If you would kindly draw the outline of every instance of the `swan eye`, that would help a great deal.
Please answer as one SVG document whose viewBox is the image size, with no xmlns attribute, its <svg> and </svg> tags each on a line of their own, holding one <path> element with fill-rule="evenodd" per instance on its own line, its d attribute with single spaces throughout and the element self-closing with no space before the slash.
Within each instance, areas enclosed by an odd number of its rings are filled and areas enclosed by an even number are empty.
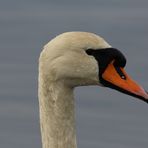
<svg viewBox="0 0 148 148">
<path fill-rule="evenodd" d="M 88 55 L 93 55 L 94 54 L 94 50 L 92 49 L 88 49 L 85 51 L 87 54 Z"/>
</svg>

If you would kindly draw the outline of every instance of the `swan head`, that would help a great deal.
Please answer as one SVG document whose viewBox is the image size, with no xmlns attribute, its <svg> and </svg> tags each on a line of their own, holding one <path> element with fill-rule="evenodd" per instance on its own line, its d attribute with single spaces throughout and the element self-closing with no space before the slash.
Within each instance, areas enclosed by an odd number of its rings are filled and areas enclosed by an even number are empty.
<svg viewBox="0 0 148 148">
<path fill-rule="evenodd" d="M 46 84 L 51 83 L 63 83 L 64 85 L 72 88 L 77 86 L 90 85 L 98 85 L 112 88 L 124 93 L 135 97 L 148 102 L 148 95 L 141 86 L 131 79 L 125 71 L 124 68 L 126 64 L 126 58 L 119 50 L 112 47 L 101 37 L 95 34 L 86 32 L 68 32 L 60 35 L 51 40 L 49 43 L 44 46 L 44 50 L 41 53 L 39 63 L 40 64 L 39 69 L 41 77 L 46 81 Z"/>
</svg>

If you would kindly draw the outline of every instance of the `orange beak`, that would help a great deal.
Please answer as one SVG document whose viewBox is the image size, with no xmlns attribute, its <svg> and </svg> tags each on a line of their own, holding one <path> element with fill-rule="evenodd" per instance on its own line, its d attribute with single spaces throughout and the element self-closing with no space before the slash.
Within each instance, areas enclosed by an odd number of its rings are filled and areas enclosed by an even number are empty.
<svg viewBox="0 0 148 148">
<path fill-rule="evenodd" d="M 135 97 L 140 99 L 148 103 L 148 93 L 137 83 L 128 76 L 124 69 L 125 68 L 119 67 L 117 68 L 120 69 L 120 72 L 117 71 L 113 63 L 114 61 L 110 63 L 107 67 L 102 75 L 102 78 L 105 82 L 107 87 L 108 86 L 112 88 L 116 89 L 122 92 Z M 122 73 L 123 75 L 120 74 Z"/>
</svg>

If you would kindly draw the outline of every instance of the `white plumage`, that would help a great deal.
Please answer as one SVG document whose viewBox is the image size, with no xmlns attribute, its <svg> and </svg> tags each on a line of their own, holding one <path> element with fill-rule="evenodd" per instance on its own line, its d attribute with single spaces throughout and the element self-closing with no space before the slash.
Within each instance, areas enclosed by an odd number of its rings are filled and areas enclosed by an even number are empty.
<svg viewBox="0 0 148 148">
<path fill-rule="evenodd" d="M 101 85 L 98 75 L 99 73 L 99 68 L 98 63 L 94 57 L 89 55 L 85 52 L 87 49 L 91 49 L 96 50 L 106 48 L 111 48 L 111 46 L 102 38 L 92 33 L 82 32 L 67 32 L 69 33 L 64 33 L 58 36 L 52 40 L 46 45 L 45 45 L 43 50 L 40 55 L 39 62 L 39 95 L 40 117 L 41 130 L 42 138 L 42 142 L 43 148 L 76 148 L 75 121 L 73 90 L 75 86 L 90 85 Z"/>
</svg>

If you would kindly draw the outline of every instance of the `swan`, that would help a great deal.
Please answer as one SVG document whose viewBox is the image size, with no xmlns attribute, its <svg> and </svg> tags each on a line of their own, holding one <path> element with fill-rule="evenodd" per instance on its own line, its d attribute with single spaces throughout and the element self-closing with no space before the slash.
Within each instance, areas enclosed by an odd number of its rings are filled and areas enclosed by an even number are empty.
<svg viewBox="0 0 148 148">
<path fill-rule="evenodd" d="M 140 99 L 148 103 L 148 93 L 137 83 L 128 75 L 124 69 L 126 62 L 126 58 L 118 49 L 114 48 L 101 37 L 93 33 L 85 32 L 67 32 L 61 34 L 57 36 L 45 45 L 40 55 L 39 60 L 39 87 L 38 91 L 39 99 L 40 120 L 42 143 L 42 148 L 77 148 L 76 142 L 75 119 L 75 112 L 73 91 L 75 87 L 79 86 L 90 85 L 95 85 L 107 87 L 111 88 Z"/>
</svg>

